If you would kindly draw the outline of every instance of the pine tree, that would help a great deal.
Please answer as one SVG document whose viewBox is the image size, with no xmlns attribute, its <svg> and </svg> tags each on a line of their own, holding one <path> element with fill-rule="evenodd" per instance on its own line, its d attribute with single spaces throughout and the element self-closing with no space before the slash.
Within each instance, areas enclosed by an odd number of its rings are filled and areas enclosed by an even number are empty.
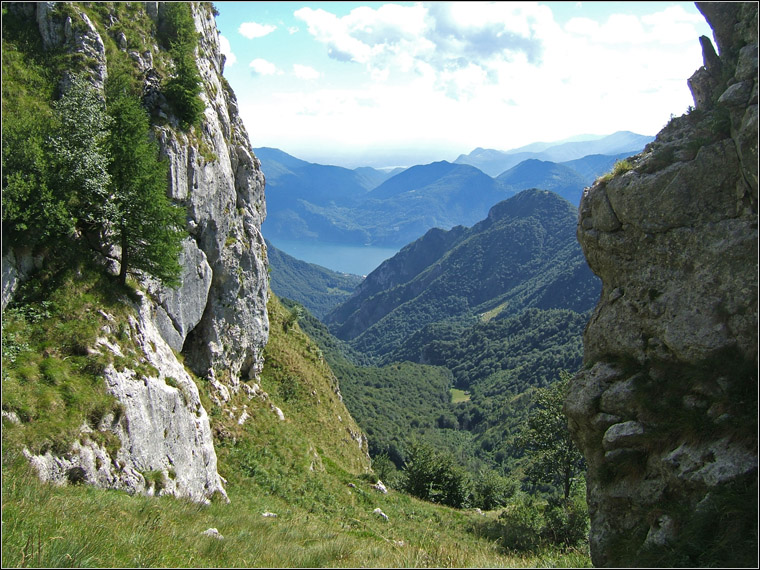
<svg viewBox="0 0 760 570">
<path fill-rule="evenodd" d="M 142 271 L 158 279 L 167 286 L 179 285 L 181 268 L 179 260 L 184 235 L 185 213 L 183 208 L 172 203 L 167 194 L 168 164 L 160 159 L 158 145 L 151 137 L 148 116 L 137 97 L 131 92 L 129 82 L 125 76 L 109 77 L 108 91 L 108 112 L 113 121 L 108 141 L 112 162 L 110 167 L 112 200 L 115 212 L 109 232 L 115 243 L 121 247 L 120 281 L 124 284 L 128 272 Z"/>
</svg>

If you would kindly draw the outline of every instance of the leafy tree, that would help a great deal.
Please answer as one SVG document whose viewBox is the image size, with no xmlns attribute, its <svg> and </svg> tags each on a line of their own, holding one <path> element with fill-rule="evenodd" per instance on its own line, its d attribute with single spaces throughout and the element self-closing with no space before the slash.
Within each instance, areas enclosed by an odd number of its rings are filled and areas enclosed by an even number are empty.
<svg viewBox="0 0 760 570">
<path fill-rule="evenodd" d="M 505 505 L 509 499 L 514 495 L 517 489 L 517 481 L 503 476 L 497 472 L 489 469 L 480 471 L 474 481 L 473 500 L 474 505 L 486 510 L 492 510 Z"/>
<path fill-rule="evenodd" d="M 20 105 L 12 109 L 3 125 L 3 221 L 10 224 L 10 232 L 18 241 L 31 245 L 42 243 L 53 246 L 60 246 L 77 234 L 86 234 L 101 227 L 113 214 L 109 196 L 110 176 L 108 170 L 110 159 L 106 145 L 110 122 L 105 110 L 105 103 L 84 77 L 74 77 L 68 89 L 52 106 L 52 113 L 47 113 L 43 106 Z"/>
<path fill-rule="evenodd" d="M 407 460 L 404 467 L 405 479 L 403 487 L 405 491 L 424 500 L 439 503 L 458 508 L 466 507 L 470 498 L 471 482 L 467 472 L 455 462 L 453 455 L 445 452 L 438 452 L 425 443 L 413 442 L 410 446 Z"/>
<path fill-rule="evenodd" d="M 108 111 L 114 123 L 108 138 L 108 147 L 113 160 L 110 167 L 111 179 L 110 189 L 113 212 L 109 234 L 121 248 L 120 280 L 124 283 L 128 272 L 139 270 L 157 278 L 167 285 L 178 285 L 181 267 L 178 259 L 184 235 L 185 215 L 184 209 L 172 203 L 166 194 L 168 174 L 166 161 L 160 160 L 158 144 L 151 138 L 148 117 L 139 100 L 131 91 L 129 82 L 125 76 L 118 75 L 109 79 L 107 87 Z"/>
<path fill-rule="evenodd" d="M 111 120 L 106 111 L 105 102 L 83 75 L 72 79 L 69 89 L 53 104 L 56 123 L 49 141 L 50 151 L 49 156 L 51 164 L 49 185 L 65 204 L 69 214 L 76 219 L 77 228 L 84 231 L 96 230 L 113 218 L 114 212 L 110 197 L 109 157 L 107 143 Z"/>
<path fill-rule="evenodd" d="M 50 126 L 51 117 L 31 112 L 25 108 L 13 113 L 5 113 L 2 125 L 2 214 L 4 233 L 8 232 L 17 241 L 31 245 L 74 232 L 73 221 L 69 215 L 63 197 L 48 184 L 50 170 L 46 142 Z"/>
<path fill-rule="evenodd" d="M 189 3 L 181 2 L 165 4 L 164 20 L 160 36 L 163 43 L 168 46 L 175 64 L 175 74 L 167 82 L 165 86 L 165 93 L 168 100 L 172 103 L 182 122 L 183 126 L 187 128 L 200 122 L 205 106 L 199 96 L 202 90 L 200 77 L 195 60 L 195 50 L 198 44 L 198 36 Z"/>
<path fill-rule="evenodd" d="M 529 479 L 557 485 L 562 489 L 565 501 L 569 498 L 573 479 L 585 470 L 585 461 L 572 440 L 567 425 L 567 419 L 563 412 L 563 405 L 570 376 L 566 371 L 561 371 L 559 380 L 549 387 L 536 390 L 534 399 L 535 407 L 529 415 L 528 419 L 518 440 L 528 456 L 530 460 L 526 473 Z"/>
</svg>

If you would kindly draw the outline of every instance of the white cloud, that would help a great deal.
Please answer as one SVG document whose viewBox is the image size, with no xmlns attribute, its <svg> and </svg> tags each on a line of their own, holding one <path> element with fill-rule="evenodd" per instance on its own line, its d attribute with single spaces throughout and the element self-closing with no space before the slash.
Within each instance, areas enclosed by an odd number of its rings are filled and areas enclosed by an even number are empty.
<svg viewBox="0 0 760 570">
<path fill-rule="evenodd" d="M 293 70 L 297 78 L 311 80 L 319 79 L 322 75 L 319 71 L 309 66 L 298 64 L 293 64 Z"/>
<path fill-rule="evenodd" d="M 225 65 L 226 67 L 230 67 L 236 63 L 237 59 L 235 55 L 232 51 L 229 41 L 226 37 L 220 34 L 219 37 L 220 49 L 222 53 L 226 56 Z"/>
<path fill-rule="evenodd" d="M 266 24 L 261 24 L 254 22 L 243 22 L 238 29 L 238 33 L 249 39 L 264 37 L 275 30 L 277 26 Z"/>
<path fill-rule="evenodd" d="M 423 3 L 410 6 L 387 4 L 375 9 L 366 6 L 354 9 L 347 16 L 339 17 L 322 9 L 303 8 L 295 12 L 295 16 L 306 23 L 308 32 L 319 42 L 326 46 L 328 55 L 333 59 L 363 64 L 374 81 L 388 80 L 396 73 L 436 74 L 439 80 L 438 88 L 456 98 L 460 90 L 456 78 L 463 74 L 470 76 L 477 67 L 483 82 L 492 84 L 498 80 L 496 71 L 501 62 L 526 60 L 537 64 L 542 57 L 544 32 L 551 17 L 549 9 L 532 3 L 492 2 L 470 2 Z"/>
<path fill-rule="evenodd" d="M 341 17 L 322 9 L 303 8 L 294 13 L 310 34 L 338 64 L 330 68 L 331 89 L 312 81 L 306 89 L 301 82 L 268 93 L 240 111 L 256 119 L 257 133 L 272 132 L 271 138 L 256 143 L 297 151 L 297 145 L 354 152 L 366 147 L 434 149 L 439 158 L 454 159 L 441 151 L 444 147 L 466 152 L 477 146 L 506 149 L 538 140 L 552 141 L 583 133 L 608 134 L 620 129 L 654 135 L 673 113 L 681 114 L 693 102 L 685 80 L 702 64 L 698 38 L 706 27 L 704 19 L 675 5 L 645 16 L 611 15 L 601 20 L 574 17 L 561 27 L 547 6 L 515 2 L 467 3 L 450 2 L 405 6 L 386 4 L 378 8 L 360 7 Z M 293 76 L 312 79 L 323 77 L 316 69 L 298 64 L 292 66 Z M 264 61 L 259 73 L 282 73 L 272 64 Z M 295 141 L 285 142 L 290 133 L 299 133 Z"/>
<path fill-rule="evenodd" d="M 290 26 L 287 31 L 291 35 L 296 34 L 299 30 L 300 29 L 296 26 Z"/>
<path fill-rule="evenodd" d="M 700 15 L 687 13 L 681 5 L 670 6 L 659 12 L 639 17 L 627 14 L 611 14 L 603 24 L 584 17 L 573 18 L 566 23 L 565 30 L 577 36 L 584 36 L 591 42 L 610 45 L 615 44 L 640 44 L 655 43 L 669 45 L 681 44 L 695 41 L 694 32 L 696 26 L 704 23 L 704 19 Z"/>
<path fill-rule="evenodd" d="M 256 58 L 250 62 L 249 67 L 252 68 L 253 72 L 258 75 L 273 75 L 282 73 L 275 64 L 264 59 L 260 58 Z"/>
</svg>

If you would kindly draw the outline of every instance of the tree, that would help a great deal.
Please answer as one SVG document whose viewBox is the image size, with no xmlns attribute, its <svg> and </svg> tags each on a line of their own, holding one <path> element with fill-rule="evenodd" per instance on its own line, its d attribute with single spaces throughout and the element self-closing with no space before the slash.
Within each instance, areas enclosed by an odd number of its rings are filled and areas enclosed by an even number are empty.
<svg viewBox="0 0 760 570">
<path fill-rule="evenodd" d="M 107 141 L 111 120 L 106 112 L 104 100 L 84 76 L 75 76 L 68 89 L 53 105 L 56 124 L 49 139 L 50 179 L 48 184 L 66 205 L 68 212 L 78 229 L 84 232 L 100 228 L 113 218 L 114 212 L 109 194 L 110 188 L 109 164 L 111 159 L 108 154 Z"/>
<path fill-rule="evenodd" d="M 158 144 L 151 138 L 148 116 L 137 96 L 131 92 L 130 82 L 124 74 L 110 77 L 107 85 L 108 111 L 113 123 L 108 139 L 108 148 L 113 159 L 110 167 L 111 183 L 111 201 L 114 209 L 111 227 L 107 230 L 114 242 L 121 246 L 121 265 L 119 278 L 124 284 L 128 272 L 140 270 L 171 286 L 179 284 L 181 269 L 179 259 L 186 220 L 184 209 L 172 203 L 167 195 L 168 166 L 159 156 Z"/>
<path fill-rule="evenodd" d="M 410 446 L 407 460 L 404 466 L 404 472 L 405 478 L 403 487 L 405 491 L 421 499 L 458 508 L 465 507 L 469 501 L 471 493 L 471 481 L 466 471 L 461 466 L 457 465 L 452 454 L 437 452 L 425 443 L 413 442 Z"/>
<path fill-rule="evenodd" d="M 110 160 L 106 144 L 110 123 L 103 100 L 84 77 L 74 77 L 64 94 L 49 107 L 42 104 L 32 105 L 14 101 L 14 105 L 4 110 L 3 133 L 3 221 L 8 223 L 8 232 L 16 243 L 31 245 L 43 244 L 54 249 L 74 243 L 70 238 L 97 230 L 113 215 L 109 195 L 110 176 L 108 171 Z"/>
<path fill-rule="evenodd" d="M 3 113 L 2 130 L 2 204 L 3 236 L 10 235 L 13 242 L 31 245 L 64 237 L 74 232 L 74 222 L 61 195 L 48 185 L 50 170 L 46 142 L 53 117 L 18 106 L 12 113 Z"/>
<path fill-rule="evenodd" d="M 585 470 L 585 460 L 571 439 L 566 417 L 563 412 L 563 405 L 570 377 L 569 373 L 562 371 L 559 380 L 549 387 L 536 390 L 534 398 L 535 407 L 531 412 L 517 441 L 528 455 L 530 463 L 526 471 L 528 478 L 534 481 L 540 481 L 556 485 L 562 489 L 565 501 L 569 498 L 573 479 Z"/>
<path fill-rule="evenodd" d="M 196 63 L 195 50 L 198 44 L 198 35 L 196 31 L 191 8 L 188 3 L 180 2 L 166 4 L 160 36 L 161 40 L 168 48 L 174 62 L 175 73 L 166 83 L 164 90 L 167 98 L 172 104 L 182 123 L 184 129 L 199 123 L 205 109 L 205 105 L 199 96 L 202 90 L 201 79 Z"/>
</svg>

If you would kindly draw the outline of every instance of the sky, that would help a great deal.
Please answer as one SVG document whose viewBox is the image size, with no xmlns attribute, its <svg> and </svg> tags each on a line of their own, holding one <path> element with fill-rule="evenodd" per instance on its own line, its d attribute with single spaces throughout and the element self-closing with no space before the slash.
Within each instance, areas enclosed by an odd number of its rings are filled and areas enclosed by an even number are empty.
<svg viewBox="0 0 760 570">
<path fill-rule="evenodd" d="M 582 135 L 604 135 L 623 130 L 654 136 L 673 115 L 682 115 L 693 102 L 686 80 L 703 64 L 699 36 L 713 33 L 692 2 L 472 2 L 215 2 L 222 49 L 227 57 L 224 74 L 234 90 L 253 147 L 275 147 L 306 161 L 350 167 L 369 166 L 377 167 L 405 166 L 454 159 L 479 147 L 507 150 L 535 142 L 555 142 Z"/>
</svg>

